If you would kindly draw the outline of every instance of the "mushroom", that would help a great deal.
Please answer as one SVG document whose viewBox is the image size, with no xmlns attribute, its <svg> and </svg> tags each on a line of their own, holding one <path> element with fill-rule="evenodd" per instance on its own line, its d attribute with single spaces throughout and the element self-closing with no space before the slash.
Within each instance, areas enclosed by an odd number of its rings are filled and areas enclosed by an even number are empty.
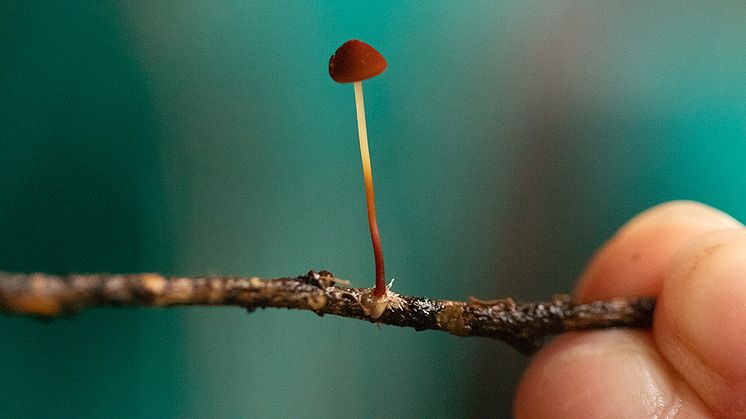
<svg viewBox="0 0 746 419">
<path fill-rule="evenodd" d="M 371 46 L 361 41 L 353 39 L 342 44 L 331 57 L 329 63 L 329 74 L 334 81 L 341 83 L 353 83 L 354 88 L 359 138 L 367 203 L 368 220 L 374 255 L 376 276 L 375 287 L 371 292 L 364 295 L 361 303 L 366 313 L 373 318 L 378 318 L 384 312 L 388 305 L 388 289 L 385 283 L 384 262 L 380 238 L 377 225 L 373 184 L 365 117 L 362 81 L 376 76 L 386 70 L 387 64 L 383 56 Z"/>
</svg>

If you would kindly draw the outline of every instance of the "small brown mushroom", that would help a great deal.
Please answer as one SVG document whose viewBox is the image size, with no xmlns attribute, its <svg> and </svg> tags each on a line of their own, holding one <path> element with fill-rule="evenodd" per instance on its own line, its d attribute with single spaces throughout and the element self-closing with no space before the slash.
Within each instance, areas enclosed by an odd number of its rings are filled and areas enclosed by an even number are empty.
<svg viewBox="0 0 746 419">
<path fill-rule="evenodd" d="M 334 81 L 341 83 L 359 82 L 376 76 L 382 73 L 387 67 L 386 61 L 382 55 L 370 45 L 359 40 L 351 40 L 346 42 L 336 50 L 335 54 L 331 56 L 329 63 L 329 74 Z"/>
<path fill-rule="evenodd" d="M 369 226 L 374 254 L 376 273 L 375 287 L 369 297 L 361 303 L 369 315 L 374 318 L 379 317 L 388 305 L 388 290 L 385 283 L 384 263 L 380 237 L 377 225 L 375 203 L 365 117 L 362 82 L 383 72 L 387 65 L 382 55 L 371 46 L 359 40 L 351 40 L 346 42 L 331 56 L 329 64 L 329 72 L 332 79 L 340 83 L 354 83 L 358 127 L 367 205 Z"/>
</svg>

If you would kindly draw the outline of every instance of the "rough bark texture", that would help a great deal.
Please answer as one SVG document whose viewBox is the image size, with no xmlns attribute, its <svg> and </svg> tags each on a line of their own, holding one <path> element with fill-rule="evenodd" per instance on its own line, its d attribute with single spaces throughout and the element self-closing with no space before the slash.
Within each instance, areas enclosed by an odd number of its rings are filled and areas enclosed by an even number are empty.
<svg viewBox="0 0 746 419">
<path fill-rule="evenodd" d="M 479 336 L 502 340 L 526 354 L 538 348 L 546 337 L 568 331 L 620 327 L 646 327 L 650 325 L 655 303 L 653 298 L 623 298 L 579 304 L 573 303 L 567 295 L 559 295 L 546 302 L 516 303 L 510 298 L 486 301 L 470 298 L 468 302 L 451 301 L 398 295 L 389 291 L 388 304 L 379 318 L 372 317 L 362 303 L 371 293 L 369 288 L 350 288 L 338 285 L 343 282 L 327 271 L 311 272 L 302 277 L 271 279 L 228 277 L 166 277 L 153 273 L 118 275 L 103 274 L 58 276 L 38 273 L 22 274 L 0 272 L 0 310 L 13 314 L 49 317 L 78 312 L 86 307 L 105 306 L 134 307 L 138 306 L 157 307 L 194 305 L 239 306 L 251 311 L 268 307 L 309 310 L 321 316 L 329 314 L 421 330 L 436 329 L 460 336 Z"/>
</svg>

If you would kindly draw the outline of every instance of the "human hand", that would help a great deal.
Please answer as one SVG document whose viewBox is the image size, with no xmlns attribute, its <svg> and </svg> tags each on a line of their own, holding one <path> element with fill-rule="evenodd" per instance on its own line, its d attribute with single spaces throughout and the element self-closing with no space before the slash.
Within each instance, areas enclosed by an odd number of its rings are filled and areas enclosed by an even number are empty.
<svg viewBox="0 0 746 419">
<path fill-rule="evenodd" d="M 575 296 L 580 301 L 637 295 L 658 297 L 651 330 L 612 330 L 570 333 L 558 337 L 536 355 L 523 376 L 516 395 L 515 414 L 516 418 L 589 418 L 735 417 L 746 418 L 746 231 L 740 223 L 722 212 L 694 202 L 672 202 L 652 208 L 634 218 L 597 252 L 576 287 Z"/>
</svg>

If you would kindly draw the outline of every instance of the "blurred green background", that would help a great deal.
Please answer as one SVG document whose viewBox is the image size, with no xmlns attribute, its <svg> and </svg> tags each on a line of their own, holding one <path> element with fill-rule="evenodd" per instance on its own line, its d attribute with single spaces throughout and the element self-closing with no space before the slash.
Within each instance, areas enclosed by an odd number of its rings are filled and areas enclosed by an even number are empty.
<svg viewBox="0 0 746 419">
<path fill-rule="evenodd" d="M 361 287 L 372 284 L 373 262 L 367 228 L 352 86 L 333 83 L 326 72 L 329 55 L 344 41 L 357 37 L 375 46 L 389 61 L 387 73 L 364 84 L 379 221 L 389 276 L 396 277 L 395 292 L 443 298 L 510 296 L 527 301 L 569 290 L 590 255 L 625 219 L 654 204 L 680 198 L 700 200 L 746 220 L 746 49 L 746 6 L 741 2 L 715 2 L 685 7 L 673 2 L 471 1 L 314 1 L 115 2 L 114 1 L 0 2 L 0 269 L 14 271 L 83 272 L 155 271 L 177 275 L 213 274 L 283 276 L 325 268 Z M 95 309 L 73 318 L 44 322 L 8 316 L 0 318 L 0 407 L 10 417 L 509 417 L 514 389 L 527 359 L 499 342 L 467 339 L 282 310 L 262 311 L 249 315 L 237 308 L 190 309 Z"/>
</svg>

